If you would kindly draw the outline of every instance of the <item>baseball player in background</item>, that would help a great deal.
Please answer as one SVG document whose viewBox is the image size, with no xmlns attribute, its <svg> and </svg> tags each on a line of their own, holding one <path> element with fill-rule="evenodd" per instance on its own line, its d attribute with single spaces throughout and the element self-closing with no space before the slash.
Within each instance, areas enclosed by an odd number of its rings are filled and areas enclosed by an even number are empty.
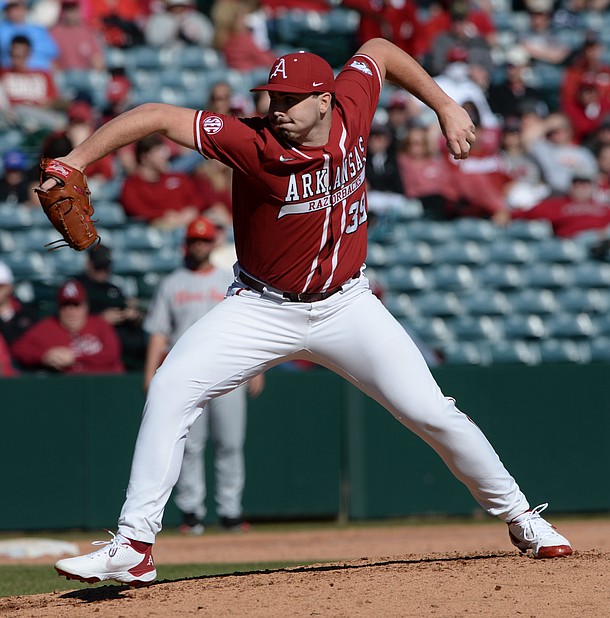
<svg viewBox="0 0 610 618">
<path fill-rule="evenodd" d="M 214 463 L 216 483 L 215 499 L 221 528 L 232 531 L 241 531 L 248 528 L 242 517 L 242 496 L 245 482 L 244 447 L 246 428 L 247 392 L 255 398 L 263 389 L 265 379 L 261 373 L 243 386 L 209 402 L 192 425 L 186 442 L 182 466 L 174 494 L 174 500 L 182 514 L 181 532 L 195 535 L 202 534 L 204 530 L 202 522 L 206 514 L 205 503 L 206 490 L 204 466 L 204 451 L 207 438 L 210 433 L 214 446 Z M 144 371 L 145 388 L 148 388 L 153 377 L 169 350 L 190 327 L 224 298 L 227 288 L 233 278 L 231 271 L 217 268 L 209 261 L 218 237 L 217 228 L 208 218 L 197 217 L 186 228 L 184 266 L 177 269 L 164 279 L 156 291 L 144 322 L 144 328 L 149 335 Z"/>
<path fill-rule="evenodd" d="M 237 257 L 234 280 L 224 300 L 205 315 L 175 344 L 150 384 L 117 535 L 97 552 L 56 562 L 56 571 L 69 578 L 90 581 L 111 579 L 134 585 L 151 582 L 156 576 L 151 547 L 162 526 L 163 510 L 179 475 L 187 433 L 208 400 L 233 390 L 261 372 L 286 360 L 307 359 L 337 372 L 381 404 L 398 420 L 428 443 L 486 511 L 507 523 L 511 541 L 523 551 L 532 550 L 536 557 L 547 558 L 572 554 L 570 543 L 539 515 L 546 504 L 533 509 L 479 428 L 457 408 L 454 399 L 444 396 L 411 338 L 370 290 L 363 268 L 367 250 L 367 203 L 364 172 L 368 134 L 385 78 L 410 92 L 435 111 L 450 151 L 456 159 L 465 159 L 475 138 L 474 126 L 467 112 L 444 93 L 413 58 L 383 38 L 365 42 L 335 78 L 328 62 L 311 53 L 292 53 L 278 58 L 270 70 L 268 83 L 254 90 L 268 90 L 271 104 L 266 118 L 238 118 L 155 103 L 139 106 L 108 122 L 63 159 L 78 169 L 115 150 L 155 132 L 233 167 L 234 234 Z M 56 180 L 48 179 L 41 188 L 49 189 Z"/>
</svg>

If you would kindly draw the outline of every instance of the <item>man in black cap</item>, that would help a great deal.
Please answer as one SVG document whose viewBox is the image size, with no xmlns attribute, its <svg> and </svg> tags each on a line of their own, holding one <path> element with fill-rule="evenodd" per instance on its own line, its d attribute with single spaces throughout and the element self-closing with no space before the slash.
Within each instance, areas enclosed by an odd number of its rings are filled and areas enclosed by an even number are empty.
<svg viewBox="0 0 610 618">
<path fill-rule="evenodd" d="M 82 283 L 88 294 L 90 310 L 92 314 L 98 314 L 115 327 L 121 341 L 124 362 L 127 369 L 140 369 L 143 365 L 146 347 L 145 335 L 142 326 L 143 313 L 138 306 L 138 300 L 134 298 L 127 298 L 119 287 L 110 281 L 111 277 L 112 258 L 110 249 L 106 245 L 101 245 L 95 250 L 88 252 L 84 272 L 74 278 Z"/>
</svg>

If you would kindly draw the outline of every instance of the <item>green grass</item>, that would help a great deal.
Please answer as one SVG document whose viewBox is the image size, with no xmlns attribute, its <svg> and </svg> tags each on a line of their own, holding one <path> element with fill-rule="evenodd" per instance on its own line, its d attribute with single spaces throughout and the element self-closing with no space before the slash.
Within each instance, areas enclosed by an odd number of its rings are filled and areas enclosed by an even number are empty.
<svg viewBox="0 0 610 618">
<path fill-rule="evenodd" d="M 59 577 L 51 565 L 0 565 L 0 597 L 46 593 L 88 588 L 92 585 Z M 278 569 L 306 564 L 302 562 L 271 562 L 267 563 L 235 564 L 199 564 L 157 565 L 158 581 L 167 580 L 176 580 L 225 574 L 251 572 Z M 97 587 L 111 585 L 121 586 L 114 582 L 101 582 L 92 586 Z"/>
</svg>

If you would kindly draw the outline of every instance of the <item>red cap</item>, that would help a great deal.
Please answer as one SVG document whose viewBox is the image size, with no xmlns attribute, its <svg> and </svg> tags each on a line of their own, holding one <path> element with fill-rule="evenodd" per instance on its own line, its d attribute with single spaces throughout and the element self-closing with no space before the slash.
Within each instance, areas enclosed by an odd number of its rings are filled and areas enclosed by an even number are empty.
<svg viewBox="0 0 610 618">
<path fill-rule="evenodd" d="M 131 91 L 131 83 L 127 77 L 121 76 L 114 76 L 108 83 L 106 91 L 106 98 L 109 103 L 116 103 L 124 101 Z"/>
<path fill-rule="evenodd" d="M 70 105 L 67 112 L 68 118 L 71 122 L 91 122 L 93 119 L 93 112 L 92 107 L 88 102 L 77 100 Z"/>
<path fill-rule="evenodd" d="M 71 279 L 67 281 L 60 287 L 57 298 L 58 305 L 75 304 L 81 304 L 87 301 L 87 294 L 83 285 L 75 280 Z"/>
<path fill-rule="evenodd" d="M 448 51 L 447 56 L 447 62 L 465 62 L 468 58 L 468 54 L 467 50 L 462 47 L 453 47 Z"/>
<path fill-rule="evenodd" d="M 268 83 L 251 89 L 251 91 L 271 91 L 297 93 L 335 92 L 335 84 L 333 71 L 328 62 L 316 54 L 301 51 L 282 56 L 276 60 L 269 74 Z"/>
<path fill-rule="evenodd" d="M 186 240 L 196 239 L 209 240 L 215 240 L 217 235 L 217 230 L 214 224 L 208 219 L 204 217 L 199 217 L 195 219 L 188 225 L 185 236 Z"/>
</svg>

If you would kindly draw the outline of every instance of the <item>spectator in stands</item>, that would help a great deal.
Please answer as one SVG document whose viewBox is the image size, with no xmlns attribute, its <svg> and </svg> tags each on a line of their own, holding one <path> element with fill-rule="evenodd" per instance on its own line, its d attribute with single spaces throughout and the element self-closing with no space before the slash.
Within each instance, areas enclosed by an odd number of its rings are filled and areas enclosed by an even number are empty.
<svg viewBox="0 0 610 618">
<path fill-rule="evenodd" d="M 104 39 L 105 44 L 111 47 L 127 48 L 144 43 L 143 27 L 150 13 L 149 8 L 149 2 L 141 2 L 137 0 L 89 0 L 88 4 L 89 10 L 88 23 L 95 31 L 100 32 Z"/>
<path fill-rule="evenodd" d="M 403 183 L 398 172 L 398 165 L 396 157 L 396 152 L 392 147 L 392 133 L 386 125 L 374 122 L 370 130 L 368 145 L 368 154 L 365 165 L 368 186 L 371 191 L 389 192 L 404 195 Z"/>
<path fill-rule="evenodd" d="M 96 249 L 88 252 L 84 272 L 74 278 L 82 284 L 87 294 L 91 314 L 99 316 L 115 328 L 121 343 L 123 362 L 127 369 L 142 369 L 146 350 L 146 338 L 142 327 L 143 313 L 139 306 L 138 299 L 126 297 L 118 286 L 111 282 L 112 266 L 112 256 L 111 251 L 106 245 L 99 245 Z"/>
<path fill-rule="evenodd" d="M 11 41 L 17 36 L 26 37 L 32 46 L 31 53 L 28 59 L 28 68 L 32 70 L 48 71 L 52 70 L 54 61 L 58 58 L 58 51 L 56 43 L 49 33 L 46 28 L 28 21 L 28 0 L 6 0 L 4 7 L 4 17 L 0 22 L 0 65 L 6 67 L 10 65 L 11 60 L 9 54 L 11 47 Z"/>
<path fill-rule="evenodd" d="M 0 261 L 0 333 L 9 346 L 34 325 L 38 318 L 37 312 L 33 306 L 21 302 L 16 296 L 14 290 L 14 278 L 13 273 L 9 266 L 5 263 Z"/>
<path fill-rule="evenodd" d="M 530 28 L 519 35 L 518 41 L 526 50 L 533 60 L 556 65 L 563 65 L 572 50 L 560 40 L 556 35 L 552 20 L 554 4 L 553 0 L 526 0 L 526 5 L 530 18 Z"/>
<path fill-rule="evenodd" d="M 3 89 L 10 102 L 11 106 L 25 105 L 39 108 L 50 109 L 57 105 L 59 97 L 57 88 L 51 72 L 47 70 L 30 68 L 30 59 L 32 51 L 32 45 L 30 39 L 23 35 L 16 35 L 9 43 L 9 60 L 5 63 L 5 67 L 0 73 L 0 77 Z"/>
<path fill-rule="evenodd" d="M 114 328 L 101 318 L 89 314 L 86 289 L 78 282 L 70 278 L 60 287 L 57 297 L 57 315 L 44 318 L 33 326 L 13 344 L 12 351 L 15 358 L 22 368 L 32 370 L 50 370 L 65 374 L 75 374 L 92 373 L 101 374 L 120 373 L 124 371 L 121 356 L 120 342 Z"/>
<path fill-rule="evenodd" d="M 601 125 L 603 120 L 610 112 L 610 90 L 604 95 L 604 87 L 598 84 L 598 76 L 593 73 L 586 73 L 582 75 L 580 83 L 572 99 L 562 101 L 562 110 L 569 119 L 573 129 L 574 141 L 580 144 L 592 138 Z M 606 74 L 606 79 L 610 78 L 610 74 Z"/>
<path fill-rule="evenodd" d="M 74 148 L 92 134 L 96 127 L 95 111 L 91 104 L 84 100 L 74 100 L 67 110 L 68 125 L 65 129 L 51 133 L 45 139 L 41 147 L 41 154 L 45 157 L 55 158 L 66 155 Z M 85 171 L 91 191 L 94 196 L 98 195 L 106 182 L 113 178 L 115 171 L 113 163 L 113 155 L 108 155 L 88 166 Z"/>
<path fill-rule="evenodd" d="M 8 346 L 3 336 L 0 333 L 0 378 L 15 377 L 19 374 L 13 365 L 12 357 Z"/>
<path fill-rule="evenodd" d="M 422 44 L 418 41 L 421 30 L 418 16 L 417 3 L 410 0 L 342 0 L 341 6 L 355 10 L 360 14 L 358 37 L 358 45 L 373 38 L 380 37 L 391 41 L 396 45 L 414 57 L 419 57 Z"/>
<path fill-rule="evenodd" d="M 210 159 L 199 164 L 192 175 L 195 184 L 202 201 L 201 212 L 207 217 L 213 217 L 214 221 L 226 227 L 230 227 L 232 223 L 232 169 L 216 160 Z"/>
<path fill-rule="evenodd" d="M 214 27 L 210 19 L 196 9 L 196 4 L 194 0 L 166 0 L 160 7 L 159 11 L 154 13 L 148 18 L 144 31 L 146 43 L 153 46 L 163 48 L 186 45 L 194 45 L 202 47 L 210 47 L 213 41 L 214 33 Z"/>
<path fill-rule="evenodd" d="M 444 72 L 448 64 L 452 61 L 450 55 L 452 50 L 459 49 L 464 51 L 465 57 L 461 60 L 468 63 L 473 80 L 481 86 L 486 87 L 494 67 L 489 44 L 478 32 L 469 25 L 469 8 L 466 2 L 457 1 L 452 3 L 450 10 L 451 24 L 449 30 L 441 33 L 433 39 L 429 57 L 428 68 L 433 75 L 438 75 Z"/>
<path fill-rule="evenodd" d="M 560 99 L 561 105 L 564 109 L 567 102 L 575 100 L 576 95 L 585 76 L 594 76 L 597 87 L 603 100 L 610 98 L 610 66 L 604 62 L 605 45 L 597 32 L 588 31 L 582 46 L 570 61 L 563 74 Z"/>
<path fill-rule="evenodd" d="M 597 180 L 597 185 L 594 190 L 594 195 L 596 200 L 610 207 L 610 141 L 599 147 L 596 153 L 596 158 L 598 166 L 599 172 Z"/>
<path fill-rule="evenodd" d="M 581 145 L 575 144 L 573 140 L 573 132 L 569 119 L 562 113 L 552 113 L 538 126 L 538 135 L 530 137 L 532 141 L 529 147 L 529 152 L 541 169 L 543 180 L 550 186 L 552 191 L 558 193 L 566 193 L 569 189 L 572 175 L 575 169 L 586 169 L 592 174 L 596 173 L 597 167 L 594 156 L 591 151 Z"/>
<path fill-rule="evenodd" d="M 506 76 L 501 82 L 489 85 L 488 98 L 492 111 L 504 118 L 519 116 L 524 103 L 527 102 L 540 107 L 539 115 L 548 115 L 548 106 L 544 99 L 543 93 L 538 89 L 528 84 L 527 78 L 531 71 L 530 58 L 528 52 L 521 45 L 514 45 L 506 52 L 505 61 Z"/>
<path fill-rule="evenodd" d="M 522 134 L 522 121 L 517 117 L 509 117 L 504 121 L 502 133 L 501 148 L 501 155 L 505 162 L 507 173 L 510 179 L 510 183 L 507 188 L 506 199 L 509 208 L 530 208 L 545 198 L 550 194 L 550 187 L 542 181 L 540 169 L 534 159 L 529 155 L 525 146 Z"/>
<path fill-rule="evenodd" d="M 399 171 L 406 197 L 419 199 L 422 203 L 426 218 L 438 220 L 447 219 L 448 205 L 458 197 L 453 183 L 448 180 L 451 170 L 446 158 L 441 155 L 426 127 L 414 125 L 408 131 L 407 135 L 401 143 L 397 159 Z"/>
<path fill-rule="evenodd" d="M 498 128 L 499 124 L 497 117 L 492 111 L 488 102 L 486 92 L 472 77 L 471 70 L 472 68 L 468 62 L 467 52 L 463 48 L 457 47 L 451 49 L 448 55 L 448 63 L 441 74 L 434 78 L 438 85 L 452 98 L 462 105 L 467 101 L 475 105 L 482 128 Z"/>
<path fill-rule="evenodd" d="M 34 195 L 32 189 L 32 184 L 27 172 L 29 168 L 27 158 L 23 151 L 17 149 L 5 152 L 2 158 L 3 162 L 4 173 L 0 179 L 0 202 L 5 202 L 30 205 L 34 203 Z"/>
<path fill-rule="evenodd" d="M 573 237 L 583 232 L 591 230 L 602 230 L 610 225 L 610 208 L 605 204 L 596 201 L 594 194 L 595 175 L 588 169 L 581 170 L 577 169 L 572 176 L 569 189 L 566 194 L 552 196 L 547 198 L 532 208 L 525 210 L 515 210 L 510 213 L 510 219 L 545 219 L 551 222 L 555 236 L 564 238 Z"/>
<path fill-rule="evenodd" d="M 248 16 L 252 9 L 250 4 L 244 0 L 217 0 L 212 9 L 212 17 L 215 29 L 214 47 L 222 53 L 228 67 L 241 71 L 249 71 L 266 68 L 273 63 L 277 56 L 274 52 L 262 47 L 248 26 Z"/>
<path fill-rule="evenodd" d="M 127 215 L 150 223 L 156 226 L 168 229 L 185 226 L 197 216 L 201 208 L 201 199 L 197 192 L 194 182 L 187 174 L 169 171 L 170 152 L 162 137 L 156 133 L 136 143 L 136 170 L 126 178 L 121 193 L 120 200 Z"/>
<path fill-rule="evenodd" d="M 62 0 L 59 20 L 57 24 L 50 29 L 50 33 L 57 45 L 59 53 L 56 63 L 57 68 L 62 71 L 71 70 L 86 70 L 105 71 L 105 64 L 104 47 L 102 37 L 82 20 L 81 9 L 79 0 Z"/>
</svg>

